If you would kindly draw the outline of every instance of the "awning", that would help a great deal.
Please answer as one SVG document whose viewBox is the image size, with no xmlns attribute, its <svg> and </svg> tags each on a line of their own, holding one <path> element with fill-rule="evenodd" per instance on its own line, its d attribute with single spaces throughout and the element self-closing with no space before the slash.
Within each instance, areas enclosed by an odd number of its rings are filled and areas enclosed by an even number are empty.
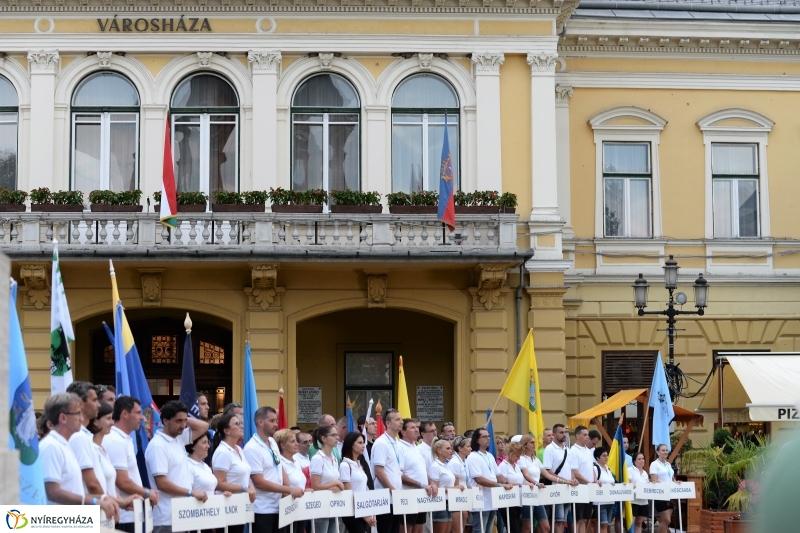
<svg viewBox="0 0 800 533">
<path fill-rule="evenodd" d="M 800 398 L 800 353 L 762 353 L 719 353 L 725 356 L 736 374 L 750 399 L 746 405 L 749 409 L 750 418 L 754 421 L 800 421 L 798 413 L 798 398 Z M 727 397 L 728 391 L 727 380 L 723 385 L 723 392 Z"/>
<path fill-rule="evenodd" d="M 632 390 L 623 390 L 610 397 L 601 403 L 591 408 L 568 419 L 568 426 L 573 429 L 580 425 L 588 426 L 593 418 L 605 416 L 617 410 L 634 401 L 643 402 L 646 389 L 636 389 Z M 675 415 L 674 422 L 678 425 L 687 425 L 690 421 L 694 419 L 696 425 L 702 426 L 703 416 L 675 405 L 673 407 Z"/>
<path fill-rule="evenodd" d="M 751 400 L 733 368 L 725 364 L 723 374 L 723 406 L 726 422 L 747 423 L 746 406 Z M 717 369 L 710 380 L 708 388 L 697 410 L 700 411 L 718 411 L 719 395 L 719 378 Z"/>
</svg>

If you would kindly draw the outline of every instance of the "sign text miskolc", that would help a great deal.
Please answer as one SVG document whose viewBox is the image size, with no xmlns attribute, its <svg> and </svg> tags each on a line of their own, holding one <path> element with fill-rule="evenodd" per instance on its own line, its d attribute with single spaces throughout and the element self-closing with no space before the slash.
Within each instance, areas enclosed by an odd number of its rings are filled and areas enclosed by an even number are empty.
<svg viewBox="0 0 800 533">
<path fill-rule="evenodd" d="M 112 18 L 100 19 L 96 19 L 101 32 L 107 33 L 112 32 L 135 32 L 139 33 L 152 32 L 158 32 L 162 33 L 167 32 L 173 33 L 180 32 L 213 32 L 208 18 L 189 17 L 181 16 L 178 18 L 120 18 L 116 15 Z"/>
</svg>

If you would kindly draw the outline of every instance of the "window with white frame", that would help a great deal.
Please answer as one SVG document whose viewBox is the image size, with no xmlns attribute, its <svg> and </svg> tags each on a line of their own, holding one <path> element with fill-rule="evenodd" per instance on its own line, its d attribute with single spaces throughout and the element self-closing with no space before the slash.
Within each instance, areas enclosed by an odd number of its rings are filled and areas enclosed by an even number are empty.
<svg viewBox="0 0 800 533">
<path fill-rule="evenodd" d="M 79 84 L 73 95 L 71 110 L 72 114 L 72 188 L 83 192 L 85 197 L 91 191 L 99 189 L 119 192 L 136 189 L 138 180 L 139 111 L 140 101 L 137 90 L 130 81 L 118 73 L 102 71 L 91 75 Z"/>
<path fill-rule="evenodd" d="M 458 188 L 459 166 L 459 103 L 457 94 L 449 82 L 434 74 L 424 73 L 411 76 L 399 84 L 392 98 L 392 188 L 394 192 L 417 192 L 423 190 L 438 190 L 445 126 L 447 131 L 456 189 Z"/>
<path fill-rule="evenodd" d="M 227 80 L 211 73 L 200 73 L 191 76 L 182 81 L 173 93 L 170 110 L 172 117 L 172 146 L 177 190 L 190 192 L 201 191 L 211 196 L 215 191 L 222 190 L 230 192 L 236 191 L 238 186 L 238 145 L 239 101 L 235 90 Z"/>
<path fill-rule="evenodd" d="M 0 186 L 12 190 L 17 189 L 17 172 L 18 126 L 18 98 L 14 86 L 5 78 L 0 75 Z"/>
<path fill-rule="evenodd" d="M 758 145 L 754 143 L 711 143 L 711 152 L 714 238 L 725 238 L 758 237 L 759 233 L 759 162 Z"/>
<path fill-rule="evenodd" d="M 652 229 L 651 190 L 652 180 L 650 150 L 650 142 L 603 142 L 604 237 L 621 237 L 644 238 L 652 237 Z"/>
<path fill-rule="evenodd" d="M 304 81 L 295 92 L 292 102 L 292 190 L 305 191 L 313 189 L 334 190 L 360 190 L 360 100 L 354 87 L 347 79 L 335 73 L 325 73 L 312 76 Z"/>
</svg>

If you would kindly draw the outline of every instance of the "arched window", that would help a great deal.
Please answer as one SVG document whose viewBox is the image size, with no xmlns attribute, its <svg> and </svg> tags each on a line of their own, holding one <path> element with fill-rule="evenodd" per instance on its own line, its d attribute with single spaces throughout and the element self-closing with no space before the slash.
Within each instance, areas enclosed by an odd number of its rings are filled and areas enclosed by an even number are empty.
<svg viewBox="0 0 800 533">
<path fill-rule="evenodd" d="M 239 101 L 236 92 L 228 81 L 214 74 L 202 73 L 187 78 L 180 83 L 173 94 L 170 111 L 172 115 L 172 145 L 178 191 L 201 191 L 211 195 L 217 190 L 236 191 L 238 183 L 238 135 Z"/>
<path fill-rule="evenodd" d="M 0 75 L 0 186 L 12 190 L 17 189 L 17 158 L 18 136 L 18 98 L 14 86 L 5 78 Z"/>
<path fill-rule="evenodd" d="M 455 189 L 459 188 L 460 163 L 459 154 L 459 105 L 457 93 L 449 83 L 437 75 L 425 73 L 411 76 L 399 84 L 392 98 L 392 188 L 394 192 L 415 192 L 423 190 L 438 190 L 445 125 L 447 123 L 448 138 L 455 180 Z"/>
<path fill-rule="evenodd" d="M 360 189 L 360 141 L 359 137 L 360 101 L 357 93 L 351 83 L 341 76 L 327 73 L 312 76 L 303 82 L 296 91 L 292 103 L 292 189 L 300 191 L 314 189 L 335 190 Z"/>
<path fill-rule="evenodd" d="M 98 72 L 87 77 L 77 86 L 72 99 L 72 188 L 84 192 L 85 197 L 90 191 L 97 189 L 119 191 L 137 189 L 138 173 L 138 137 L 140 102 L 137 90 L 128 79 L 114 72 Z"/>
</svg>

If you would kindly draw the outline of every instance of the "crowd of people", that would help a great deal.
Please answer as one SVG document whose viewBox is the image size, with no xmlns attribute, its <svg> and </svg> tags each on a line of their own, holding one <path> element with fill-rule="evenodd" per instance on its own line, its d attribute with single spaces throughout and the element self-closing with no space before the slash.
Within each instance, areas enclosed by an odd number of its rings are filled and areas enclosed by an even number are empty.
<svg viewBox="0 0 800 533">
<path fill-rule="evenodd" d="M 492 506 L 491 489 L 499 486 L 509 490 L 525 485 L 532 488 L 555 484 L 617 483 L 599 433 L 580 425 L 573 431 L 574 443 L 569 447 L 567 427 L 559 423 L 546 430 L 540 444 L 532 435 L 517 435 L 507 441 L 499 436 L 495 442 L 497 458 L 490 453 L 491 435 L 483 426 L 460 435 L 449 421 L 438 428 L 433 422 L 404 418 L 393 408 L 381 414 L 385 432 L 377 437 L 375 420 L 360 417 L 357 432 L 348 432 L 348 421 L 324 413 L 310 434 L 297 427 L 278 430 L 278 415 L 272 407 L 261 407 L 254 414 L 255 434 L 245 443 L 242 405 L 229 404 L 208 422 L 208 398 L 198 393 L 201 419 L 189 417 L 189 406 L 179 401 L 169 401 L 160 408 L 163 427 L 155 432 L 145 451 L 146 479 L 142 479 L 132 436 L 145 418 L 138 398 L 115 395 L 114 388 L 73 381 L 65 393 L 53 394 L 46 402 L 40 423 L 40 449 L 47 501 L 51 504 L 99 505 L 120 531 L 134 532 L 133 500 L 148 499 L 153 507 L 154 533 L 171 533 L 171 499 L 190 496 L 204 502 L 212 494 L 247 493 L 256 513 L 252 533 L 279 533 L 279 500 L 288 495 L 300 499 L 306 491 L 352 491 L 421 489 L 433 497 L 447 490 L 483 489 L 483 506 L 470 512 L 442 511 L 403 516 L 391 514 L 342 519 L 348 533 L 366 533 L 374 527 L 382 533 L 459 533 L 491 533 L 496 526 L 499 533 L 609 533 L 622 531 L 619 506 L 590 504 L 514 507 L 500 513 Z M 644 454 L 625 455 L 630 481 L 635 484 L 673 482 L 674 476 L 665 444 L 657 448 L 658 458 L 646 469 Z M 294 523 L 295 532 L 334 533 L 337 519 L 319 518 L 312 523 Z M 654 502 L 659 524 L 658 533 L 666 533 L 671 520 L 672 502 Z M 634 500 L 634 533 L 641 533 L 643 520 L 651 514 L 650 501 Z M 244 526 L 231 526 L 229 533 L 243 533 Z"/>
</svg>

